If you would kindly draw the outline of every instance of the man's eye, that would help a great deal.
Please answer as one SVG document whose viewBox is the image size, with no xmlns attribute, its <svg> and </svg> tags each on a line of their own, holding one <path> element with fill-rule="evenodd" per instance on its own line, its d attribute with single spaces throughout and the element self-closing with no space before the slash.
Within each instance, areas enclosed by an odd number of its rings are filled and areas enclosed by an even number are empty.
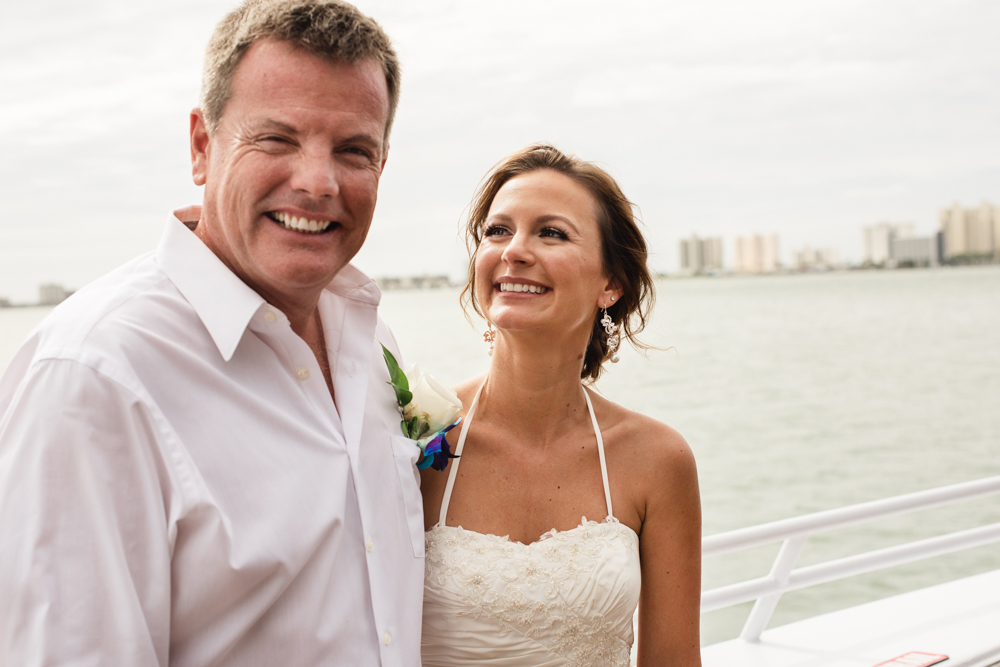
<svg viewBox="0 0 1000 667">
<path fill-rule="evenodd" d="M 349 154 L 354 155 L 368 159 L 371 159 L 372 155 L 371 151 L 367 149 L 360 147 L 345 147 L 344 152 Z"/>
</svg>

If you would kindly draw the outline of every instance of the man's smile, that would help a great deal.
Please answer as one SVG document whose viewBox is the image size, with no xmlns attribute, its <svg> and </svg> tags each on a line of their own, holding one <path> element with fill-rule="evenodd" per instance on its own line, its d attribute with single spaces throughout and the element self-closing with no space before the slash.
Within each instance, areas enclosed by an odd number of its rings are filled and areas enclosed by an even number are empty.
<svg viewBox="0 0 1000 667">
<path fill-rule="evenodd" d="M 340 225 L 332 220 L 320 220 L 294 216 L 280 211 L 272 211 L 265 214 L 270 219 L 287 229 L 300 232 L 316 234 L 332 230 Z"/>
</svg>

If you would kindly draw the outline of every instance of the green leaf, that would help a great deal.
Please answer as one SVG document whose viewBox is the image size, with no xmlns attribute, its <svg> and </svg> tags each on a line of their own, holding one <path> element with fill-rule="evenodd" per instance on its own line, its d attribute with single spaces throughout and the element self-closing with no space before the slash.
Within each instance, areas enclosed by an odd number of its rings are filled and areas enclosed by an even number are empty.
<svg viewBox="0 0 1000 667">
<path fill-rule="evenodd" d="M 411 438 L 409 430 L 409 425 L 407 420 L 401 420 L 400 424 L 403 435 L 408 438 Z"/>
<path fill-rule="evenodd" d="M 412 417 L 408 423 L 408 427 L 409 437 L 414 440 L 419 439 L 420 435 L 420 429 L 421 425 L 418 417 Z"/>
<path fill-rule="evenodd" d="M 382 344 L 384 358 L 389 372 L 391 381 L 388 384 L 393 387 L 399 406 L 403 407 L 412 401 L 412 394 L 409 390 L 408 381 L 404 373 L 400 368 L 397 361 L 389 350 Z"/>
<path fill-rule="evenodd" d="M 400 388 L 398 385 L 390 383 L 394 390 L 399 406 L 404 407 L 412 401 L 412 393 L 405 389 Z"/>
<path fill-rule="evenodd" d="M 404 373 L 399 366 L 398 363 L 390 351 L 382 344 L 384 358 L 391 378 L 391 384 L 397 385 L 408 391 L 408 381 Z"/>
</svg>

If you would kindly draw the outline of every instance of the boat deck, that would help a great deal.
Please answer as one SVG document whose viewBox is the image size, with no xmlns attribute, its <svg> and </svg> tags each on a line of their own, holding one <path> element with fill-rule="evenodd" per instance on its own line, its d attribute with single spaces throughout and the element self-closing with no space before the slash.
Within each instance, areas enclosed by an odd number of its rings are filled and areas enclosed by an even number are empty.
<svg viewBox="0 0 1000 667">
<path fill-rule="evenodd" d="M 766 630 L 755 643 L 738 639 L 703 647 L 703 667 L 873 667 L 901 655 L 915 651 L 948 655 L 950 659 L 942 663 L 940 667 L 986 667 L 1000 663 L 1000 571 L 993 571 Z"/>
</svg>

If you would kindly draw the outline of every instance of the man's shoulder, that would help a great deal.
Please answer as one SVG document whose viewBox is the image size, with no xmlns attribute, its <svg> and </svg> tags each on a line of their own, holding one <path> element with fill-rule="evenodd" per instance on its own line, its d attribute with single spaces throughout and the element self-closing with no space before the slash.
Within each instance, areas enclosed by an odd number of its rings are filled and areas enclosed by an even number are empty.
<svg viewBox="0 0 1000 667">
<path fill-rule="evenodd" d="M 135 343 L 154 335 L 164 326 L 184 319 L 184 310 L 190 310 L 183 297 L 158 265 L 154 253 L 145 253 L 84 287 L 54 309 L 33 332 L 26 344 L 33 344 L 35 361 L 44 358 L 76 358 L 88 354 L 109 354 L 127 349 L 130 343 Z"/>
</svg>

